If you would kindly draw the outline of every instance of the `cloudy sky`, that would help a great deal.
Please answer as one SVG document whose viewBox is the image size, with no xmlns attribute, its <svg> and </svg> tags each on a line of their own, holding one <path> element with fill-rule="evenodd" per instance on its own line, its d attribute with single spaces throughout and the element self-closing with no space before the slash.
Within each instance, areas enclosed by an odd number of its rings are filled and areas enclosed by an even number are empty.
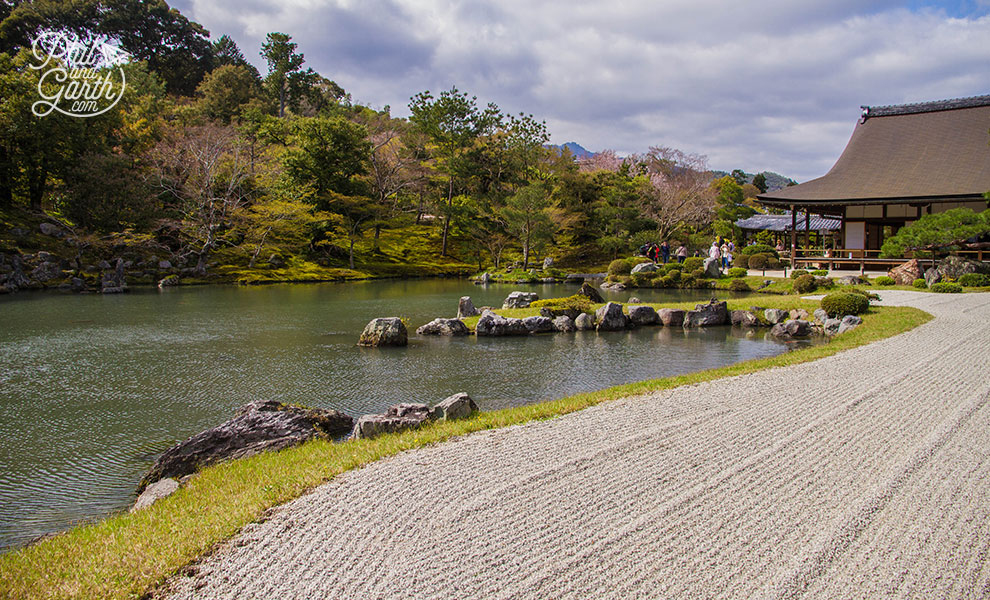
<svg viewBox="0 0 990 600">
<path fill-rule="evenodd" d="M 357 102 L 379 108 L 389 105 L 396 116 L 407 116 L 409 97 L 420 91 L 458 88 L 511 112 L 524 111 L 546 121 L 555 143 L 574 141 L 595 152 L 609 147 L 620 153 L 641 152 L 656 144 L 707 155 L 712 169 L 772 170 L 802 181 L 825 174 L 843 149 L 863 105 L 881 105 L 990 94 L 990 0 L 925 1 L 803 0 L 726 1 L 702 0 L 506 0 L 473 2 L 450 0 L 176 0 L 170 3 L 209 29 L 214 38 L 228 33 L 263 74 L 267 70 L 257 51 L 269 31 L 289 33 L 312 68 L 342 85 Z"/>
</svg>

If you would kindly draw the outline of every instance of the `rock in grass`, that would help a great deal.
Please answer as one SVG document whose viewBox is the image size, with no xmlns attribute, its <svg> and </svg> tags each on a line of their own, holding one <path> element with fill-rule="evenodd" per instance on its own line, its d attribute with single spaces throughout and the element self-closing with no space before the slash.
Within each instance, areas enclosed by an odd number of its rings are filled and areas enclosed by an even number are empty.
<svg viewBox="0 0 990 600">
<path fill-rule="evenodd" d="M 683 325 L 685 315 L 685 311 L 681 309 L 676 309 L 664 308 L 657 312 L 660 320 L 660 322 L 665 326 L 672 327 L 679 327 Z"/>
<path fill-rule="evenodd" d="M 784 322 L 788 318 L 789 314 L 788 312 L 780 309 L 766 309 L 764 312 L 764 316 L 767 322 L 773 325 Z"/>
<path fill-rule="evenodd" d="M 129 512 L 135 512 L 151 506 L 153 504 L 159 500 L 169 496 L 179 490 L 180 486 L 178 481 L 173 478 L 165 478 L 147 486 L 139 496 Z"/>
<path fill-rule="evenodd" d="M 455 319 L 437 318 L 417 329 L 417 334 L 422 335 L 451 336 L 465 336 L 470 334 L 468 327 L 459 319 Z"/>
<path fill-rule="evenodd" d="M 862 323 L 862 318 L 854 315 L 847 315 L 842 318 L 841 323 L 837 331 L 838 335 L 856 328 Z"/>
<path fill-rule="evenodd" d="M 529 307 L 531 303 L 539 299 L 538 295 L 532 292 L 512 291 L 503 303 L 502 309 L 519 308 L 525 308 Z"/>
<path fill-rule="evenodd" d="M 260 401 L 243 406 L 234 418 L 216 427 L 201 432 L 174 446 L 163 453 L 140 483 L 138 491 L 142 491 L 149 485 L 164 478 L 180 478 L 204 467 L 224 460 L 245 457 L 267 451 L 279 450 L 302 443 L 312 438 L 330 438 L 346 434 L 352 427 L 354 419 L 336 410 L 313 409 L 288 405 L 275 401 Z"/>
<path fill-rule="evenodd" d="M 478 407 L 468 394 L 462 392 L 452 395 L 435 405 L 432 409 L 431 415 L 434 420 L 452 420 L 470 417 L 473 413 L 479 411 Z"/>
<path fill-rule="evenodd" d="M 354 425 L 351 436 L 356 439 L 371 438 L 387 433 L 392 433 L 418 427 L 432 418 L 432 411 L 426 404 L 412 403 L 404 403 L 390 406 L 384 414 L 371 414 L 361 416 Z"/>
<path fill-rule="evenodd" d="M 614 302 L 610 302 L 596 310 L 597 331 L 617 331 L 626 329 L 628 324 L 628 318 L 623 312 L 621 304 Z"/>
<path fill-rule="evenodd" d="M 577 330 L 582 331 L 591 330 L 595 329 L 595 325 L 594 318 L 590 314 L 586 313 L 581 313 L 575 320 L 575 326 Z"/>
<path fill-rule="evenodd" d="M 628 308 L 629 314 L 629 318 L 632 323 L 638 326 L 655 325 L 659 323 L 659 316 L 656 311 L 656 310 L 648 306 L 631 306 Z"/>
<path fill-rule="evenodd" d="M 832 336 L 837 335 L 842 324 L 842 322 L 840 319 L 828 318 L 824 323 L 824 334 Z"/>
<path fill-rule="evenodd" d="M 397 317 L 391 317 L 389 318 L 378 318 L 373 320 L 367 325 L 362 333 L 358 342 L 358 346 L 406 346 L 408 342 L 408 333 L 406 328 L 401 319 Z"/>
<path fill-rule="evenodd" d="M 824 324 L 828 320 L 828 316 L 826 311 L 820 308 L 815 310 L 813 314 L 815 321 Z"/>
</svg>

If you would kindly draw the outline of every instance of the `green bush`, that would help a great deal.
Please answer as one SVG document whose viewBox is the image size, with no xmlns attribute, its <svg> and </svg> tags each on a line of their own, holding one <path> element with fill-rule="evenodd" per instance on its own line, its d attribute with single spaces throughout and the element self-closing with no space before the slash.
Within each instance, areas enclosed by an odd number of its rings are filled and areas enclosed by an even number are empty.
<svg viewBox="0 0 990 600">
<path fill-rule="evenodd" d="M 705 259 L 701 257 L 689 257 L 682 263 L 684 271 L 690 272 L 700 268 L 703 268 Z"/>
<path fill-rule="evenodd" d="M 914 280 L 912 284 L 914 288 L 921 289 L 927 289 L 927 284 L 925 278 L 919 278 Z"/>
<path fill-rule="evenodd" d="M 817 276 L 821 276 L 823 277 L 828 275 L 828 270 L 823 269 L 819 269 L 811 272 L 811 274 Z"/>
<path fill-rule="evenodd" d="M 665 277 L 670 278 L 673 282 L 677 282 L 681 279 L 682 275 L 681 270 L 677 269 L 671 269 Z"/>
<path fill-rule="evenodd" d="M 687 273 L 682 275 L 679 282 L 681 287 L 687 288 L 692 287 L 695 281 L 695 276 L 691 273 Z"/>
<path fill-rule="evenodd" d="M 777 259 L 777 263 L 775 264 L 778 265 L 772 268 L 790 268 L 791 265 L 790 260 L 786 259 Z"/>
<path fill-rule="evenodd" d="M 628 275 L 631 271 L 633 265 L 626 259 L 616 259 L 609 264 L 608 271 L 608 275 Z"/>
<path fill-rule="evenodd" d="M 664 288 L 670 288 L 676 286 L 677 279 L 674 279 L 671 275 L 667 275 L 662 277 L 659 281 L 660 286 Z M 679 276 L 680 275 L 680 271 L 673 271 L 672 274 L 675 273 Z"/>
<path fill-rule="evenodd" d="M 891 286 L 896 284 L 895 280 L 888 276 L 879 276 L 874 280 L 877 285 L 882 286 Z"/>
<path fill-rule="evenodd" d="M 741 254 L 748 256 L 758 254 L 767 254 L 779 258 L 779 255 L 775 248 L 771 246 L 763 244 L 754 244 L 747 246 L 741 250 Z"/>
<path fill-rule="evenodd" d="M 733 279 L 729 285 L 729 290 L 737 292 L 746 292 L 751 291 L 751 287 L 745 280 L 741 279 Z"/>
<path fill-rule="evenodd" d="M 675 263 L 669 263 L 663 267 L 664 274 L 669 274 L 675 271 L 679 272 L 683 270 L 684 266 L 683 264 L 674 262 Z"/>
<path fill-rule="evenodd" d="M 979 287 L 990 286 L 990 276 L 980 273 L 968 273 L 959 277 L 958 284 L 965 287 Z"/>
<path fill-rule="evenodd" d="M 773 269 L 779 269 L 787 261 L 783 261 L 778 258 L 771 255 L 768 257 L 767 264 L 768 268 Z"/>
<path fill-rule="evenodd" d="M 802 269 L 796 269 L 792 271 L 790 276 L 792 279 L 796 279 L 802 276 L 807 275 L 810 273 L 806 270 Z"/>
<path fill-rule="evenodd" d="M 856 315 L 864 313 L 869 309 L 869 298 L 861 294 L 850 293 L 846 292 L 837 292 L 825 296 L 821 302 L 822 309 L 831 317 L 839 317 L 847 315 Z"/>
<path fill-rule="evenodd" d="M 809 274 L 800 275 L 793 283 L 793 287 L 794 291 L 800 294 L 805 294 L 810 293 L 816 290 L 818 286 L 814 275 Z"/>
<path fill-rule="evenodd" d="M 631 268 L 636 266 L 636 265 L 648 262 L 653 262 L 652 260 L 646 257 L 637 256 L 625 259 L 629 262 Z"/>
<path fill-rule="evenodd" d="M 941 282 L 931 285 L 931 291 L 938 293 L 960 293 L 963 291 L 962 286 L 957 283 L 949 282 Z"/>
<path fill-rule="evenodd" d="M 853 287 L 846 287 L 841 291 L 845 293 L 850 293 L 860 295 L 870 300 L 880 300 L 878 295 L 859 288 Z"/>
<path fill-rule="evenodd" d="M 766 269 L 768 260 L 768 255 L 764 254 L 755 254 L 750 256 L 748 262 L 748 269 L 761 270 Z"/>
<path fill-rule="evenodd" d="M 567 297 L 545 299 L 532 302 L 530 306 L 534 308 L 541 308 L 545 307 L 554 310 L 578 310 L 584 312 L 590 312 L 592 304 L 588 297 L 580 294 Z"/>
<path fill-rule="evenodd" d="M 691 271 L 692 276 L 693 275 L 694 279 L 703 279 L 705 276 L 705 270 L 702 268 L 698 268 Z"/>
<path fill-rule="evenodd" d="M 631 275 L 631 279 L 633 284 L 637 287 L 650 287 L 654 273 L 640 272 Z"/>
<path fill-rule="evenodd" d="M 738 254 L 733 257 L 733 267 L 740 268 L 746 268 L 748 265 L 749 256 Z"/>
<path fill-rule="evenodd" d="M 747 276 L 747 269 L 740 267 L 733 267 L 728 270 L 728 276 L 734 278 L 738 278 Z"/>
</svg>

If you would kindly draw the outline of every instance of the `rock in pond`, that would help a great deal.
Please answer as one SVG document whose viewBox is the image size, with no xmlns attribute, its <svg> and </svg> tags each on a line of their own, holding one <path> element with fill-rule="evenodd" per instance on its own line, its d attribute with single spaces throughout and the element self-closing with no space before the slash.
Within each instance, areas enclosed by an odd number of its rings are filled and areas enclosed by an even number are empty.
<svg viewBox="0 0 990 600">
<path fill-rule="evenodd" d="M 169 496 L 179 490 L 180 486 L 179 482 L 173 478 L 165 478 L 147 486 L 137 499 L 129 512 L 135 512 L 151 506 L 153 504 L 159 500 Z"/>
<path fill-rule="evenodd" d="M 502 307 L 503 309 L 516 308 L 525 308 L 529 307 L 531 303 L 539 299 L 537 293 L 518 291 L 512 291 L 504 302 Z"/>
<path fill-rule="evenodd" d="M 127 287 L 124 276 L 125 266 L 125 260 L 117 258 L 113 271 L 104 271 L 101 283 L 101 292 L 105 294 L 122 293 L 126 291 Z"/>
<path fill-rule="evenodd" d="M 590 314 L 586 313 L 581 313 L 575 320 L 575 326 L 577 330 L 581 331 L 594 330 L 595 326 L 594 318 Z"/>
<path fill-rule="evenodd" d="M 753 312 L 746 310 L 733 310 L 730 314 L 730 320 L 732 325 L 746 327 L 758 327 L 760 324 L 758 317 Z"/>
<path fill-rule="evenodd" d="M 704 327 L 726 325 L 730 323 L 726 302 L 720 302 L 713 298 L 708 304 L 697 304 L 695 310 L 689 311 L 685 315 L 683 324 L 683 328 Z"/>
<path fill-rule="evenodd" d="M 553 327 L 555 331 L 567 333 L 576 331 L 575 321 L 568 316 L 563 315 L 553 319 Z"/>
<path fill-rule="evenodd" d="M 494 280 L 493 276 L 490 273 L 486 272 L 479 277 L 479 279 L 474 283 L 480 285 L 486 285 L 490 283 Z"/>
<path fill-rule="evenodd" d="M 596 310 L 597 331 L 617 331 L 626 329 L 628 324 L 628 318 L 623 312 L 621 303 L 610 302 Z"/>
<path fill-rule="evenodd" d="M 656 310 L 649 306 L 629 306 L 628 311 L 630 321 L 637 326 L 656 325 L 659 323 L 659 316 L 656 311 Z"/>
<path fill-rule="evenodd" d="M 479 411 L 478 407 L 468 394 L 462 392 L 452 395 L 438 403 L 433 407 L 431 412 L 433 420 L 452 420 L 470 417 L 473 413 Z"/>
<path fill-rule="evenodd" d="M 468 327 L 459 319 L 438 318 L 420 327 L 416 330 L 417 334 L 422 335 L 451 336 L 465 336 L 470 334 Z"/>
<path fill-rule="evenodd" d="M 477 336 L 499 336 L 522 335 L 528 335 L 529 331 L 522 319 L 502 317 L 489 310 L 485 310 L 477 323 L 475 331 Z"/>
<path fill-rule="evenodd" d="M 604 303 L 605 301 L 600 292 L 586 282 L 581 285 L 578 294 L 586 296 L 594 304 Z"/>
<path fill-rule="evenodd" d="M 764 312 L 764 317 L 769 324 L 774 325 L 784 322 L 789 317 L 789 313 L 781 309 L 766 309 Z"/>
<path fill-rule="evenodd" d="M 774 325 L 770 332 L 772 336 L 785 339 L 804 337 L 809 336 L 812 332 L 811 322 L 803 320 L 790 319 L 784 322 Z"/>
<path fill-rule="evenodd" d="M 533 316 L 522 319 L 524 326 L 532 333 L 549 333 L 554 331 L 554 328 L 552 319 L 544 316 Z"/>
<path fill-rule="evenodd" d="M 480 314 L 480 311 L 474 306 L 470 296 L 464 296 L 460 298 L 458 308 L 457 318 L 460 319 L 467 317 L 476 316 Z"/>
<path fill-rule="evenodd" d="M 661 323 L 665 326 L 672 327 L 679 327 L 683 325 L 685 314 L 685 310 L 677 309 L 664 308 L 657 312 Z"/>
<path fill-rule="evenodd" d="M 396 317 L 390 317 L 388 318 L 377 318 L 368 323 L 361 335 L 357 345 L 362 346 L 370 346 L 374 347 L 383 346 L 406 346 L 408 343 L 408 333 L 406 327 L 400 318 Z"/>
<path fill-rule="evenodd" d="M 264 451 L 279 450 L 302 443 L 313 438 L 330 438 L 344 434 L 352 429 L 353 418 L 335 410 L 313 409 L 283 404 L 276 401 L 260 401 L 243 406 L 234 418 L 220 425 L 197 434 L 165 451 L 140 483 L 138 492 L 142 491 L 150 484 L 165 478 L 177 478 L 191 474 L 204 467 L 224 460 L 250 456 Z"/>
</svg>

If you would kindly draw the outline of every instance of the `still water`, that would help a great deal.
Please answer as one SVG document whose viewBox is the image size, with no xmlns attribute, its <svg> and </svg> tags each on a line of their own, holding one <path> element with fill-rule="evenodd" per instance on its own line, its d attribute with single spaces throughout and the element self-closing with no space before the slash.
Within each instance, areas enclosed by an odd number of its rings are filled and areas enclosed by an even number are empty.
<svg viewBox="0 0 990 600">
<path fill-rule="evenodd" d="M 459 296 L 471 295 L 476 306 L 499 306 L 512 289 L 536 291 L 542 298 L 574 294 L 573 287 L 493 285 L 485 288 L 456 280 L 405 280 L 356 283 L 251 287 L 208 287 L 137 291 L 116 296 L 24 294 L 0 299 L 0 549 L 129 507 L 138 481 L 159 454 L 177 441 L 231 418 L 238 407 L 252 400 L 272 399 L 340 410 L 354 416 L 380 411 L 397 402 L 435 402 L 455 392 L 467 392 L 485 410 L 528 403 L 640 380 L 700 370 L 785 352 L 788 347 L 726 326 L 705 331 L 657 328 L 602 334 L 585 332 L 517 338 L 428 338 L 416 336 L 413 329 L 438 316 L 455 316 Z M 409 347 L 387 349 L 359 348 L 354 344 L 367 321 L 382 316 L 406 317 L 411 326 Z M 633 293 L 645 302 L 707 300 L 711 291 L 638 290 L 604 295 L 610 300 L 626 302 Z"/>
</svg>

